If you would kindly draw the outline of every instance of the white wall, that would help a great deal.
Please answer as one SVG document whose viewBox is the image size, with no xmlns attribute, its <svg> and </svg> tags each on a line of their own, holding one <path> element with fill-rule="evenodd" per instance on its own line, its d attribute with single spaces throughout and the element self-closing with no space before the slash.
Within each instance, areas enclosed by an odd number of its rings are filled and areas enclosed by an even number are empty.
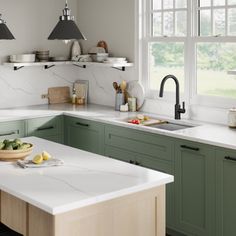
<svg viewBox="0 0 236 236">
<path fill-rule="evenodd" d="M 45 70 L 41 67 L 30 67 L 15 71 L 5 66 L 0 66 L 0 108 L 30 105 L 45 104 L 48 100 L 42 100 L 41 95 L 47 92 L 48 87 L 64 86 L 68 86 L 72 87 L 73 82 L 79 79 L 89 80 L 90 84 L 89 98 L 90 102 L 100 104 L 114 106 L 115 94 L 112 85 L 113 81 L 131 80 L 134 79 L 134 69 L 129 69 L 125 72 L 107 68 L 93 68 L 83 69 L 73 66 L 60 66 Z M 14 54 L 29 53 L 37 50 L 50 49 L 50 56 L 69 55 L 70 49 L 70 45 L 66 45 L 60 41 L 50 41 L 46 39 L 58 21 L 66 0 L 0 0 L 0 11 L 7 22 L 8 27 L 15 36 L 16 40 L 8 41 L 0 41 L 0 61 L 1 63 L 7 60 L 8 55 Z M 82 43 L 85 52 L 91 47 L 96 45 L 99 40 L 106 40 L 109 46 L 109 51 L 115 56 L 124 56 L 134 61 L 134 0 L 76 0 L 69 0 L 68 2 L 73 14 L 76 18 L 80 29 L 86 36 L 88 40 Z"/>
</svg>

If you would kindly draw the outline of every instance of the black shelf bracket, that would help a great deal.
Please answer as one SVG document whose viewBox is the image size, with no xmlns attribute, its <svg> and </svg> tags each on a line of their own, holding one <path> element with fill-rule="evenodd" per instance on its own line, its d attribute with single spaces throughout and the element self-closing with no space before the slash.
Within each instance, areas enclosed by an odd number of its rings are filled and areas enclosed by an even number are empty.
<svg viewBox="0 0 236 236">
<path fill-rule="evenodd" d="M 49 69 L 55 66 L 56 65 L 46 65 L 44 66 L 45 70 L 48 69 Z"/>
<path fill-rule="evenodd" d="M 122 67 L 112 67 L 112 68 L 117 70 L 124 71 L 126 70 L 126 67 L 124 66 Z"/>
<path fill-rule="evenodd" d="M 17 71 L 23 68 L 25 66 L 18 66 L 20 67 L 14 66 L 14 71 Z"/>
<path fill-rule="evenodd" d="M 86 69 L 88 67 L 85 65 L 81 65 L 73 64 L 74 66 L 78 66 L 77 67 Z"/>
</svg>

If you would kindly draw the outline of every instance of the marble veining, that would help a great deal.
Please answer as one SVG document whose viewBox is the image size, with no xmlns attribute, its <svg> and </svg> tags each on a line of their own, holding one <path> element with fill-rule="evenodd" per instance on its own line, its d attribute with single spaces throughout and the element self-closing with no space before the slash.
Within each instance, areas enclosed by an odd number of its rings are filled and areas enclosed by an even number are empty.
<svg viewBox="0 0 236 236">
<path fill-rule="evenodd" d="M 0 165 L 0 189 L 9 193 L 51 214 L 58 214 L 83 207 L 112 199 L 173 182 L 173 176 L 156 171 L 140 167 L 95 154 L 73 148 L 33 137 L 23 139 L 35 145 L 32 155 L 27 158 L 31 159 L 35 154 L 46 150 L 55 157 L 64 161 L 65 165 L 51 168 L 23 169 L 14 164 Z"/>
</svg>

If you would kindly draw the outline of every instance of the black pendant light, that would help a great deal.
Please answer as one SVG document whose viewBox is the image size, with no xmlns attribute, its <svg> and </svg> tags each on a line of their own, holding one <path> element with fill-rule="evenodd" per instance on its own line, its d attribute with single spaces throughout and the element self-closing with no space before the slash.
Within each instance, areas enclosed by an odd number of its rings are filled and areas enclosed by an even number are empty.
<svg viewBox="0 0 236 236">
<path fill-rule="evenodd" d="M 59 21 L 48 38 L 50 40 L 62 40 L 66 42 L 75 39 L 75 40 L 79 40 L 81 39 L 86 40 L 86 39 L 82 33 L 81 33 L 74 20 L 74 16 L 71 16 L 71 11 L 68 7 L 68 4 L 66 0 L 65 8 L 63 10 L 63 16 L 60 16 Z"/>
<path fill-rule="evenodd" d="M 2 15 L 0 13 L 0 40 L 10 40 L 15 39 L 14 37 L 6 25 L 6 22 L 2 19 Z"/>
</svg>

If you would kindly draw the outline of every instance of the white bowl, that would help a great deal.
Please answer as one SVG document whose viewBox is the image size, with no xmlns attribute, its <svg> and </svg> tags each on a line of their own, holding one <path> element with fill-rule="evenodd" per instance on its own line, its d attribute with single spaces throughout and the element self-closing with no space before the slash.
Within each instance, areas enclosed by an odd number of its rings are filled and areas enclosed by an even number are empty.
<svg viewBox="0 0 236 236">
<path fill-rule="evenodd" d="M 10 62 L 19 63 L 26 63 L 35 62 L 35 58 L 36 58 L 35 54 L 22 54 L 18 55 L 11 55 L 10 58 Z"/>
<path fill-rule="evenodd" d="M 103 62 L 108 58 L 109 54 L 107 53 L 99 53 L 95 54 L 91 54 L 92 60 L 96 62 Z"/>
</svg>

